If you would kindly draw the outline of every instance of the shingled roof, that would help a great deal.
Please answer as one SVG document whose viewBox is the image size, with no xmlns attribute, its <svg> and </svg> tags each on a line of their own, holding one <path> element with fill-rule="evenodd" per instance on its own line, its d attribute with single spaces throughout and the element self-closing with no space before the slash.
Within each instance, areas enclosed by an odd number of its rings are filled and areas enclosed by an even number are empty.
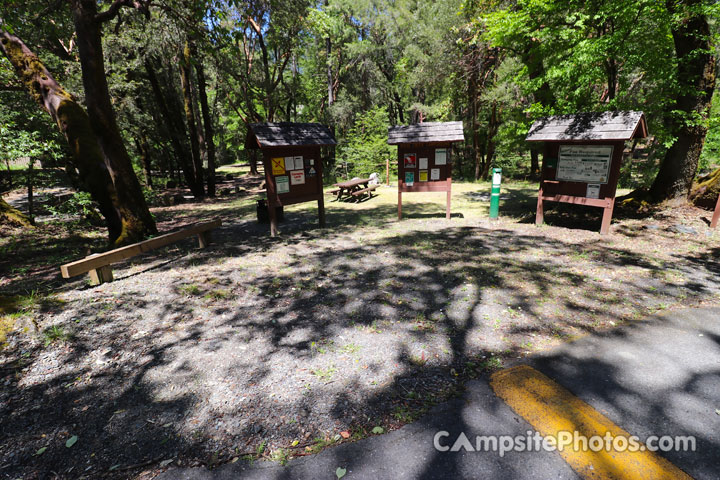
<svg viewBox="0 0 720 480">
<path fill-rule="evenodd" d="M 463 125 L 461 121 L 453 122 L 429 122 L 414 125 L 390 127 L 388 134 L 388 144 L 393 145 L 408 143 L 452 142 L 464 141 Z"/>
<path fill-rule="evenodd" d="M 624 111 L 620 112 L 584 113 L 547 117 L 534 122 L 526 138 L 530 142 L 561 141 L 584 140 L 628 140 L 632 138 L 645 138 L 648 134 L 647 125 L 643 112 L 637 111 Z"/>
<path fill-rule="evenodd" d="M 318 123 L 295 123 L 283 122 L 281 123 L 265 123 L 251 124 L 248 133 L 245 148 L 252 149 L 271 147 L 298 146 L 319 146 L 336 145 L 336 141 L 331 132 L 326 126 Z"/>
</svg>

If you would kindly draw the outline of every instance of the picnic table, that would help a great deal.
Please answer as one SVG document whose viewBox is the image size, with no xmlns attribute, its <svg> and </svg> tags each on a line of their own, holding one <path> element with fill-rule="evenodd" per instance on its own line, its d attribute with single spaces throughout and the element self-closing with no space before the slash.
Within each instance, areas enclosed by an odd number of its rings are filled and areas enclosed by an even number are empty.
<svg viewBox="0 0 720 480">
<path fill-rule="evenodd" d="M 344 200 L 368 198 L 372 198 L 372 192 L 380 185 L 368 185 L 370 181 L 370 178 L 354 178 L 344 182 L 335 183 L 334 186 L 338 188 L 327 192 L 336 195 L 336 201 Z"/>
</svg>

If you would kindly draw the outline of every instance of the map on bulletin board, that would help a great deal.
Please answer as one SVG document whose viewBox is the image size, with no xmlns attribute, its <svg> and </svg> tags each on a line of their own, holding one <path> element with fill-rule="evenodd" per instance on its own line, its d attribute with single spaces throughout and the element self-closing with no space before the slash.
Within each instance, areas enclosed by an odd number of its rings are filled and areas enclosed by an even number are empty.
<svg viewBox="0 0 720 480">
<path fill-rule="evenodd" d="M 613 150 L 612 146 L 567 145 L 566 145 L 560 145 L 557 166 L 556 180 L 597 184 L 607 184 L 608 181 Z"/>
</svg>

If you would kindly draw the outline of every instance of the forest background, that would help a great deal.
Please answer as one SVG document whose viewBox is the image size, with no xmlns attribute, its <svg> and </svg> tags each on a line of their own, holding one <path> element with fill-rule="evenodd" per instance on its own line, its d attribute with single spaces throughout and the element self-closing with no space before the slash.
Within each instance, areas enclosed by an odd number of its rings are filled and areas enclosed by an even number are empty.
<svg viewBox="0 0 720 480">
<path fill-rule="evenodd" d="M 430 2 L 413 0 L 172 0 L 95 2 L 91 0 L 4 0 L 0 12 L 0 164 L 6 169 L 27 168 L 27 159 L 64 168 L 79 193 L 75 203 L 95 201 L 109 228 L 110 240 L 120 245 L 156 231 L 147 209 L 155 186 L 186 185 L 196 197 L 215 196 L 215 169 L 222 164 L 249 163 L 255 173 L 258 157 L 244 146 L 249 123 L 271 121 L 320 122 L 331 126 L 339 142 L 335 153 L 327 151 L 327 181 L 383 171 L 387 160 L 396 156 L 387 142 L 388 126 L 433 121 L 463 120 L 467 141 L 455 149 L 455 178 L 486 179 L 491 167 L 501 167 L 507 177 L 537 178 L 540 156 L 523 141 L 532 122 L 546 115 L 615 110 L 643 110 L 652 136 L 628 146 L 631 161 L 624 164 L 621 187 L 641 190 L 649 201 L 686 201 L 699 175 L 706 204 L 717 198 L 717 173 L 709 176 L 720 162 L 720 97 L 716 92 L 719 3 L 708 0 L 673 1 L 641 0 L 586 1 L 528 0 L 506 1 L 444 0 Z"/>
</svg>

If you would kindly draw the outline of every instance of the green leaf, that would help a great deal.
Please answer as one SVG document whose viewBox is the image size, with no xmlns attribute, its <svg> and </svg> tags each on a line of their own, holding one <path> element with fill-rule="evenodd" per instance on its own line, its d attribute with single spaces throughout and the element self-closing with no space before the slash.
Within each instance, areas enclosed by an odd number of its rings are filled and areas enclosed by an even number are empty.
<svg viewBox="0 0 720 480">
<path fill-rule="evenodd" d="M 77 443 L 78 439 L 78 435 L 74 435 L 68 439 L 65 444 L 67 448 L 70 448 Z"/>
<path fill-rule="evenodd" d="M 48 447 L 41 447 L 40 450 L 39 448 L 35 454 L 37 456 L 41 455 L 46 451 Z"/>
<path fill-rule="evenodd" d="M 335 472 L 338 479 L 339 479 L 343 478 L 346 474 L 347 470 L 343 468 L 339 467 L 338 467 Z"/>
<path fill-rule="evenodd" d="M 384 431 L 383 427 L 377 426 L 373 428 L 372 431 L 373 434 L 383 434 L 384 432 Z"/>
</svg>

